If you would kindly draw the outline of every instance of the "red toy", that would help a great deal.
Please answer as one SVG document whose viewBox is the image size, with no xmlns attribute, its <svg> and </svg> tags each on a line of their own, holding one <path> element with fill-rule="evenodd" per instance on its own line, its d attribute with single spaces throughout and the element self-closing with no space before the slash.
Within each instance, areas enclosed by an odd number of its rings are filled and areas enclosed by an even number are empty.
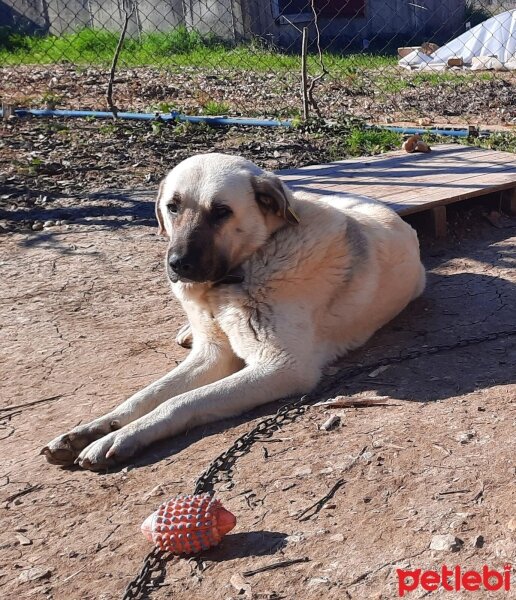
<svg viewBox="0 0 516 600">
<path fill-rule="evenodd" d="M 208 494 L 190 495 L 176 497 L 163 504 L 143 522 L 141 529 L 143 534 L 161 549 L 176 554 L 193 554 L 217 545 L 225 534 L 235 527 L 236 519 L 234 515 L 222 507 L 220 501 L 214 499 Z"/>
</svg>

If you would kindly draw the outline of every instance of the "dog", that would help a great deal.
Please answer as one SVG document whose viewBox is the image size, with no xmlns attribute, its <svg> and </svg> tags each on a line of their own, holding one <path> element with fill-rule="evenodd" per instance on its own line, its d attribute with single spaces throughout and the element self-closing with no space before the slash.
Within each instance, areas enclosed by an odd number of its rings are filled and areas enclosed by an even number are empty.
<svg viewBox="0 0 516 600">
<path fill-rule="evenodd" d="M 125 461 L 155 441 L 173 436 L 193 427 L 236 415 L 276 399 L 307 393 L 316 387 L 326 364 L 360 346 L 425 290 L 425 276 L 416 232 L 394 212 L 380 202 L 356 195 L 316 196 L 291 190 L 275 175 L 240 157 L 214 153 L 190 157 L 171 170 L 161 183 L 156 204 L 159 232 L 169 236 L 165 267 L 173 291 L 187 314 L 189 324 L 179 333 L 179 341 L 193 349 L 178 367 L 137 393 L 108 414 L 54 439 L 41 451 L 50 463 L 68 465 L 77 462 L 81 467 L 98 471 Z"/>
</svg>

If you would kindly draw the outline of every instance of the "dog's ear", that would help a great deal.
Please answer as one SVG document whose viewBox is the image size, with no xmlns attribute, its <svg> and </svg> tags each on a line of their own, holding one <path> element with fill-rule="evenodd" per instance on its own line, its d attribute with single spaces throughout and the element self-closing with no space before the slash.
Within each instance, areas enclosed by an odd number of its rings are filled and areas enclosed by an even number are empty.
<svg viewBox="0 0 516 600">
<path fill-rule="evenodd" d="M 281 180 L 275 175 L 265 171 L 262 175 L 252 176 L 252 184 L 256 200 L 263 213 L 272 212 L 289 223 L 294 224 L 299 224 L 299 218 L 290 205 L 287 193 Z"/>
<path fill-rule="evenodd" d="M 158 235 L 166 234 L 166 229 L 165 231 L 163 216 L 161 210 L 160 203 L 163 191 L 164 185 L 164 181 L 161 181 L 158 191 L 157 198 L 155 204 L 155 212 L 158 223 Z"/>
</svg>

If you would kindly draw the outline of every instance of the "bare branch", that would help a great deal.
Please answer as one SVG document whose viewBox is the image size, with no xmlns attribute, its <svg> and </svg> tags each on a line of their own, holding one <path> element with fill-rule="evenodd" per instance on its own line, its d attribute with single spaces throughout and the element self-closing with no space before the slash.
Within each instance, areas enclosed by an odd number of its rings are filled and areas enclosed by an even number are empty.
<svg viewBox="0 0 516 600">
<path fill-rule="evenodd" d="M 123 25 L 119 40 L 114 54 L 110 72 L 106 96 L 107 104 L 115 119 L 117 118 L 118 109 L 114 104 L 112 99 L 114 78 L 119 57 L 121 52 L 128 27 L 129 22 L 135 11 L 136 7 L 135 2 L 131 2 L 131 7 L 128 11 L 124 2 L 123 9 L 125 16 Z"/>
<path fill-rule="evenodd" d="M 315 0 L 311 0 L 311 7 L 314 18 L 314 24 L 316 32 L 316 44 L 317 46 L 319 63 L 321 71 L 319 75 L 311 79 L 307 92 L 309 101 L 319 117 L 322 116 L 316 101 L 315 100 L 313 94 L 316 83 L 322 80 L 324 76 L 329 73 L 324 64 L 322 51 L 320 41 L 320 31 L 318 23 L 318 15 L 315 6 Z"/>
</svg>

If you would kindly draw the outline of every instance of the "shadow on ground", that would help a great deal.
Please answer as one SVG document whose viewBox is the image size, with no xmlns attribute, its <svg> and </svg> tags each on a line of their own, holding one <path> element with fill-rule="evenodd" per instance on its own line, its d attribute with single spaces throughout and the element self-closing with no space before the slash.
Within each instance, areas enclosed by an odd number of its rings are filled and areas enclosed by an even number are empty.
<svg viewBox="0 0 516 600">
<path fill-rule="evenodd" d="M 516 383 L 516 374 L 512 366 L 516 361 L 514 314 L 516 309 L 516 285 L 499 277 L 469 273 L 446 275 L 429 273 L 428 288 L 424 295 L 415 301 L 398 317 L 374 336 L 368 344 L 333 365 L 331 375 L 324 375 L 320 384 L 309 396 L 308 401 L 317 401 L 341 395 L 348 396 L 358 394 L 385 396 L 392 400 L 425 403 L 445 400 L 451 397 L 467 394 L 481 388 Z M 132 464 L 137 467 L 168 459 L 203 438 L 217 435 L 231 427 L 262 417 L 273 415 L 287 401 L 276 401 L 237 417 L 197 428 L 187 433 L 155 444 Z M 372 373 L 383 360 L 389 365 L 385 371 L 373 377 Z M 494 333 L 499 333 L 498 339 L 485 341 L 485 337 Z M 474 342 L 457 348 L 455 344 L 469 340 Z M 349 370 L 361 369 L 360 373 L 348 377 Z M 482 369 L 475 359 L 482 352 Z M 416 351 L 419 356 L 404 359 Z M 365 410 L 358 407 L 349 410 Z"/>
</svg>

